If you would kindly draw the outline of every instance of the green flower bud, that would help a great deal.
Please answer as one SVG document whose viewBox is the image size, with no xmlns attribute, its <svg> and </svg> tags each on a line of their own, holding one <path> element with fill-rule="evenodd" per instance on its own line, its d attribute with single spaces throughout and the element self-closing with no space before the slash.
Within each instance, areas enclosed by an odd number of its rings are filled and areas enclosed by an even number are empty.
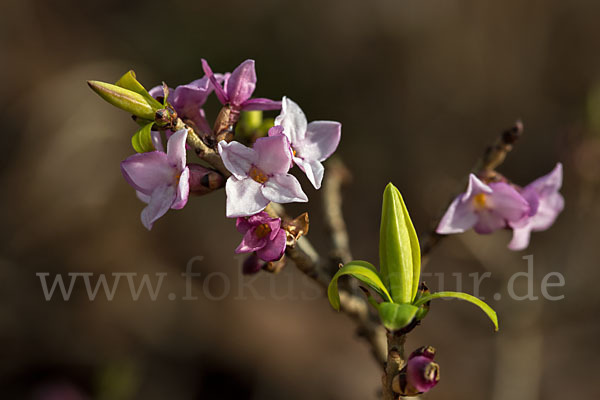
<svg viewBox="0 0 600 400">
<path fill-rule="evenodd" d="M 417 293 L 420 275 L 420 249 L 417 236 L 406 207 L 398 189 L 390 182 L 384 191 L 380 232 L 380 273 L 383 281 L 391 290 L 393 300 L 397 303 L 412 303 Z"/>
<path fill-rule="evenodd" d="M 98 81 L 88 81 L 88 86 L 105 100 L 111 104 L 140 118 L 147 120 L 154 120 L 156 111 L 161 108 L 160 103 L 156 102 L 158 104 L 158 108 L 144 96 L 135 92 L 116 85 Z"/>
</svg>

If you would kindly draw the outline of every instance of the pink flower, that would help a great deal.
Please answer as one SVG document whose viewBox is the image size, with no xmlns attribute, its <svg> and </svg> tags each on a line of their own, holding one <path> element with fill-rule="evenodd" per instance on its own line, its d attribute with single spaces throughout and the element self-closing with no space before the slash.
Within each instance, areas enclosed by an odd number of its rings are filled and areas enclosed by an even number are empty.
<svg viewBox="0 0 600 400">
<path fill-rule="evenodd" d="M 255 69 L 255 61 L 250 59 L 245 61 L 241 64 L 228 76 L 226 75 L 223 88 L 218 82 L 206 60 L 202 59 L 202 64 L 205 74 L 211 81 L 215 89 L 215 93 L 220 102 L 224 105 L 229 104 L 235 111 L 264 110 L 275 110 L 281 108 L 281 102 L 263 98 L 258 98 L 250 99 L 255 89 L 257 79 Z"/>
<path fill-rule="evenodd" d="M 564 207 L 564 198 L 559 192 L 562 185 L 562 164 L 558 163 L 552 172 L 539 178 L 528 185 L 521 191 L 521 195 L 528 201 L 531 209 L 529 214 L 520 220 L 509 224 L 513 229 L 513 237 L 508 246 L 511 250 L 520 250 L 524 249 L 529 245 L 531 231 L 542 231 L 547 229 L 551 226 L 562 211 Z"/>
<path fill-rule="evenodd" d="M 440 234 L 462 233 L 471 228 L 481 234 L 487 234 L 506 227 L 511 223 L 519 221 L 530 212 L 530 206 L 526 199 L 512 186 L 503 182 L 493 182 L 487 185 L 477 178 L 474 174 L 470 174 L 468 187 L 466 192 L 456 197 L 447 210 L 436 230 Z"/>
<path fill-rule="evenodd" d="M 251 149 L 236 141 L 228 143 L 224 141 L 219 142 L 218 147 L 219 152 L 227 169 L 233 174 L 227 181 L 226 186 L 227 201 L 226 212 L 227 217 L 240 217 L 253 215 L 263 210 L 271 201 L 276 203 L 307 202 L 307 197 L 296 178 L 288 173 L 291 161 L 291 155 L 289 149 L 289 142 L 284 135 L 270 137 L 258 138 Z"/>
<path fill-rule="evenodd" d="M 283 96 L 281 113 L 275 120 L 275 126 L 269 130 L 269 137 L 283 133 L 289 140 L 291 145 L 294 163 L 298 165 L 316 189 L 320 188 L 324 173 L 324 168 L 321 162 L 328 158 L 336 149 L 339 143 L 341 134 L 341 123 L 332 121 L 315 121 L 308 123 L 305 115 L 299 106 L 289 98 Z"/>
<path fill-rule="evenodd" d="M 167 152 L 155 151 L 144 153 L 139 153 L 129 157 L 121 163 L 122 173 L 127 182 L 139 192 L 143 199 L 147 201 L 148 205 L 141 213 L 142 224 L 150 230 L 154 222 L 170 209 L 182 209 L 187 202 L 189 194 L 189 169 L 186 165 L 186 156 L 185 145 L 188 131 L 182 130 L 173 134 L 167 142 Z"/>
<path fill-rule="evenodd" d="M 281 219 L 277 218 L 270 218 L 268 214 L 264 211 L 246 218 L 243 217 L 237 218 L 236 227 L 240 233 L 244 234 L 244 238 L 235 251 L 237 253 L 241 253 L 256 252 L 257 257 L 267 262 L 280 259 L 284 252 L 286 247 L 286 233 L 281 227 Z"/>
</svg>

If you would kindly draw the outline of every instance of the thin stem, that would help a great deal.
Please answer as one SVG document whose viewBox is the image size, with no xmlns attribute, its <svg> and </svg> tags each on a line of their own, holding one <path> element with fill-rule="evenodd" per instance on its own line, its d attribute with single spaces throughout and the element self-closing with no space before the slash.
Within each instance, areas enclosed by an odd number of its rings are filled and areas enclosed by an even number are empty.
<svg viewBox="0 0 600 400">
<path fill-rule="evenodd" d="M 327 164 L 327 170 L 325 179 L 323 185 L 323 202 L 324 206 L 325 220 L 331 235 L 333 247 L 332 258 L 337 262 L 345 264 L 353 260 L 352 254 L 350 248 L 349 237 L 343 215 L 342 210 L 342 199 L 341 188 L 351 180 L 351 175 L 349 171 L 339 158 L 333 158 Z"/>
<path fill-rule="evenodd" d="M 198 157 L 210 164 L 214 168 L 220 172 L 225 178 L 231 176 L 231 174 L 224 165 L 222 160 L 217 151 L 210 147 L 202 140 L 201 136 L 197 134 L 195 130 L 184 122 L 181 118 L 177 118 L 174 129 L 176 131 L 184 129 L 188 132 L 186 144 L 196 153 Z"/>
<path fill-rule="evenodd" d="M 397 400 L 399 397 L 397 383 L 394 382 L 395 376 L 396 378 L 406 363 L 404 352 L 404 346 L 406 339 L 406 335 L 400 334 L 388 333 L 387 338 L 388 351 L 386 364 L 385 367 L 385 373 L 382 380 L 383 386 L 383 400 Z"/>
</svg>

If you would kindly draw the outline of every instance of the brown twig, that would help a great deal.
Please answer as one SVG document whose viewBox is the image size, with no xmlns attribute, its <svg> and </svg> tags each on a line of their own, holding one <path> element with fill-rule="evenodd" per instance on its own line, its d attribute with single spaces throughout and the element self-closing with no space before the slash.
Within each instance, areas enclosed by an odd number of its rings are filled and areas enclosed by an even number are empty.
<svg viewBox="0 0 600 400">
<path fill-rule="evenodd" d="M 350 248 L 349 238 L 342 212 L 342 197 L 341 192 L 342 186 L 346 184 L 351 180 L 351 176 L 350 172 L 339 158 L 334 158 L 329 161 L 327 165 L 327 171 L 323 185 L 323 201 L 326 224 L 331 235 L 333 247 L 332 256 L 334 263 L 340 263 L 345 264 L 353 260 Z"/>
<path fill-rule="evenodd" d="M 495 142 L 486 148 L 483 155 L 478 161 L 470 172 L 483 177 L 493 179 L 496 175 L 495 171 L 504 161 L 508 153 L 512 150 L 514 145 L 523 134 L 524 127 L 521 121 L 517 120 L 513 126 L 506 130 L 497 138 Z M 430 253 L 446 235 L 437 234 L 435 230 L 447 208 L 450 203 L 456 197 L 456 193 L 442 211 L 433 228 L 430 232 L 422 236 L 420 241 L 422 265 L 422 269 L 429 260 Z M 457 192 L 459 193 L 464 191 L 465 183 L 466 179 L 461 182 L 461 186 Z"/>
<path fill-rule="evenodd" d="M 377 318 L 372 314 L 367 301 L 362 297 L 353 294 L 343 289 L 339 289 L 340 301 L 340 309 L 356 322 L 358 335 L 363 338 L 369 343 L 371 352 L 377 361 L 383 364 L 387 356 L 387 347 L 385 330 Z M 331 269 L 327 268 L 329 263 L 325 264 L 310 242 L 306 237 L 300 237 L 293 246 L 286 247 L 286 256 L 291 259 L 299 270 L 317 283 L 326 291 L 332 278 Z M 268 207 L 269 214 L 284 217 L 286 216 L 284 208 L 278 204 L 271 203 Z"/>
<path fill-rule="evenodd" d="M 181 118 L 177 118 L 174 125 L 174 130 L 180 130 L 184 129 L 188 132 L 186 144 L 198 155 L 198 157 L 204 160 L 219 172 L 226 178 L 232 175 L 231 174 L 224 165 L 222 160 L 217 151 L 207 145 L 191 126 L 187 125 Z"/>
<path fill-rule="evenodd" d="M 387 361 L 385 367 L 385 372 L 382 379 L 383 389 L 383 400 L 398 400 L 399 385 L 395 385 L 394 378 L 398 377 L 400 372 L 406 363 L 404 352 L 404 346 L 406 339 L 406 335 L 400 334 L 388 333 L 387 337 L 388 347 Z"/>
</svg>

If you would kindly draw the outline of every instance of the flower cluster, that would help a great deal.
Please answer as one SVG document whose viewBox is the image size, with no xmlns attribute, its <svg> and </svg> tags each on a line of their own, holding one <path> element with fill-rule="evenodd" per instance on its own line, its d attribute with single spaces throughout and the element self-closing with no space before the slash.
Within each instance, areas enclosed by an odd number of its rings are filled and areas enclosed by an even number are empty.
<svg viewBox="0 0 600 400">
<path fill-rule="evenodd" d="M 141 214 L 142 223 L 148 229 L 170 209 L 181 209 L 186 205 L 190 193 L 203 194 L 224 186 L 226 191 L 226 217 L 237 218 L 237 229 L 245 235 L 236 253 L 252 253 L 253 266 L 281 259 L 286 247 L 286 233 L 280 218 L 272 218 L 264 211 L 269 203 L 307 202 L 308 198 L 296 177 L 288 172 L 296 164 L 316 189 L 320 188 L 324 173 L 322 162 L 335 151 L 340 141 L 341 124 L 333 121 L 315 121 L 309 123 L 302 109 L 287 96 L 281 101 L 252 97 L 256 87 L 255 62 L 247 59 L 231 73 L 215 74 L 206 61 L 201 60 L 205 76 L 188 84 L 171 89 L 164 84 L 147 91 L 136 81 L 133 71 L 115 85 L 104 84 L 103 88 L 116 91 L 133 90 L 138 102 L 148 102 L 142 113 L 137 115 L 148 128 L 136 134 L 138 153 L 121 162 L 122 173 L 128 183 L 136 189 L 139 198 L 148 204 Z M 186 161 L 186 142 L 189 125 L 203 137 L 212 136 L 214 147 L 231 176 L 227 178 L 220 172 Z M 241 112 L 258 110 L 263 111 L 282 109 L 270 129 L 251 143 L 234 142 L 232 132 Z M 161 104 L 173 115 L 185 122 L 186 128 L 175 131 L 174 124 L 166 122 L 162 124 L 150 122 L 148 107 L 156 107 Z M 224 106 L 212 130 L 203 108 L 212 92 Z M 228 126 L 230 136 L 220 136 L 220 125 Z M 166 153 L 163 144 L 163 132 L 167 141 Z"/>
<path fill-rule="evenodd" d="M 238 225 L 246 226 L 245 217 L 250 221 L 271 202 L 277 203 L 306 202 L 308 199 L 297 179 L 288 172 L 295 163 L 302 170 L 316 189 L 320 189 L 325 167 L 321 163 L 333 153 L 339 144 L 341 132 L 341 123 L 329 121 L 316 121 L 309 123 L 300 107 L 289 98 L 283 97 L 281 114 L 275 120 L 275 125 L 268 132 L 268 136 L 256 140 L 252 148 L 235 141 L 228 143 L 224 140 L 218 143 L 218 149 L 226 168 L 233 174 L 228 179 L 226 185 L 227 200 L 226 213 L 227 217 L 238 217 Z M 285 241 L 280 245 L 274 243 L 270 244 L 281 251 L 278 257 L 257 253 L 260 259 L 267 261 L 273 261 L 280 258 L 285 248 Z M 260 229 L 249 233 L 255 236 L 253 241 L 266 240 Z M 255 251 L 242 243 L 237 251 L 242 252 Z"/>
<path fill-rule="evenodd" d="M 546 230 L 552 225 L 564 207 L 564 199 L 559 192 L 562 184 L 562 166 L 559 162 L 552 172 L 539 178 L 523 188 L 514 185 L 504 181 L 485 183 L 473 174 L 470 175 L 467 190 L 455 198 L 449 207 L 437 228 L 437 233 L 442 234 L 462 233 L 472 228 L 479 234 L 488 234 L 500 229 L 512 229 L 513 237 L 508 246 L 511 250 L 522 250 L 528 246 L 531 232 Z"/>
</svg>

